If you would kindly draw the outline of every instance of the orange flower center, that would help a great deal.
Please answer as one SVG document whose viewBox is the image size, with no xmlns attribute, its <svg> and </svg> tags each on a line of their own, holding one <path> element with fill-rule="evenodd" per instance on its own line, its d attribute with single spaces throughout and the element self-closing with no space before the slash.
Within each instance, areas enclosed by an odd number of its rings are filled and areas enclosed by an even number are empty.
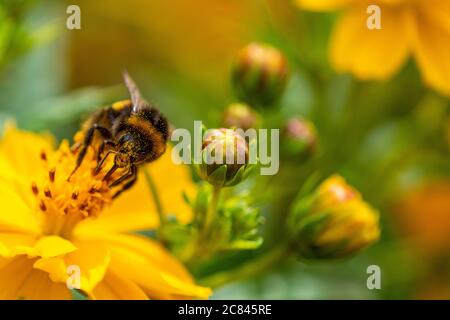
<svg viewBox="0 0 450 320">
<path fill-rule="evenodd" d="M 36 206 L 41 215 L 42 229 L 45 235 L 57 235 L 69 239 L 75 226 L 84 219 L 98 216 L 105 206 L 111 203 L 114 193 L 108 185 L 124 172 L 119 170 L 107 179 L 104 179 L 106 171 L 112 164 L 112 159 L 108 160 L 103 167 L 101 173 L 93 174 L 97 164 L 97 152 L 95 147 L 89 148 L 82 164 L 74 174 L 70 176 L 75 167 L 78 151 L 72 151 L 65 140 L 56 151 L 49 154 L 45 152 L 41 152 L 41 160 L 46 172 L 39 180 L 32 182 L 30 188 L 36 199 Z"/>
</svg>

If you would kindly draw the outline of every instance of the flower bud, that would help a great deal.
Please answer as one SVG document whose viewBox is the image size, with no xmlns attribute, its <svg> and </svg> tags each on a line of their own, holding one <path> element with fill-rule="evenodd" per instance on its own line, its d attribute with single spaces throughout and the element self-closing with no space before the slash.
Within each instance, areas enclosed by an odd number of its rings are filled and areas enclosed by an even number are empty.
<svg viewBox="0 0 450 320">
<path fill-rule="evenodd" d="M 243 48 L 239 53 L 232 71 L 232 84 L 238 99 L 246 102 L 253 106 L 267 106 L 273 104 L 282 94 L 286 84 L 288 72 L 287 62 L 283 54 L 277 49 L 268 45 L 256 43 L 251 43 Z"/>
<path fill-rule="evenodd" d="M 301 257 L 312 259 L 327 259 L 348 257 L 375 242 L 379 237 L 380 232 L 377 212 L 363 200 L 360 194 L 346 183 L 342 177 L 335 175 L 326 180 L 309 196 L 302 199 L 295 204 L 289 218 L 289 225 L 294 246 Z"/>
<path fill-rule="evenodd" d="M 260 119 L 260 115 L 247 105 L 240 103 L 234 103 L 229 105 L 223 114 L 223 118 L 222 123 L 224 127 L 231 128 L 239 128 L 245 131 L 246 130 L 251 128 L 255 128 L 259 127 Z"/>
<path fill-rule="evenodd" d="M 198 171 L 201 178 L 216 187 L 222 187 L 235 185 L 247 177 L 253 165 L 249 164 L 249 146 L 245 139 L 234 130 L 221 128 L 223 129 L 215 129 L 207 131 L 204 137 L 201 154 L 202 158 L 202 163 L 197 166 Z"/>
<path fill-rule="evenodd" d="M 312 155 L 315 151 L 317 147 L 318 142 L 317 136 L 316 129 L 312 122 L 296 117 L 288 120 L 283 130 L 283 142 L 284 148 L 288 153 L 296 155 L 304 156 L 308 156 Z"/>
</svg>

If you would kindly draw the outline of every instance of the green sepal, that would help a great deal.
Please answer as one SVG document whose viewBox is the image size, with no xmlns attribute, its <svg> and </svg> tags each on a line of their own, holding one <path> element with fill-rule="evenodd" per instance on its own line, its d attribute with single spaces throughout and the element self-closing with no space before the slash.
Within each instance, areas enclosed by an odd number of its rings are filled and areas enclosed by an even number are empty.
<svg viewBox="0 0 450 320">
<path fill-rule="evenodd" d="M 227 165 L 222 165 L 220 166 L 210 174 L 208 175 L 207 179 L 209 183 L 216 187 L 220 187 L 224 186 L 226 177 L 227 169 Z"/>
<path fill-rule="evenodd" d="M 226 181 L 225 186 L 229 187 L 237 184 L 242 181 L 245 169 L 245 166 L 242 166 L 237 172 L 234 176 L 230 181 Z"/>
</svg>

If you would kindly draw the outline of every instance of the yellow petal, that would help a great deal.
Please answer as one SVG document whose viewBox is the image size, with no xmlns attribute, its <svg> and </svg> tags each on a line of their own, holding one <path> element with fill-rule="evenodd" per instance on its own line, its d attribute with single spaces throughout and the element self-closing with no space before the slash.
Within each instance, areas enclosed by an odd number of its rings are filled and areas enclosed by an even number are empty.
<svg viewBox="0 0 450 320">
<path fill-rule="evenodd" d="M 100 214 L 98 218 L 86 219 L 77 225 L 73 233 L 80 234 L 89 234 L 97 232 L 98 230 L 118 232 L 129 232 L 153 229 L 159 225 L 159 219 L 157 215 L 143 176 L 139 175 L 138 181 L 135 187 L 124 193 L 113 203 L 111 207 L 107 208 Z"/>
<path fill-rule="evenodd" d="M 0 180 L 2 185 L 6 185 L 13 190 L 31 207 L 35 205 L 35 198 L 30 189 L 32 181 L 36 181 L 42 173 L 46 174 L 45 169 L 44 162 L 41 158 L 43 154 L 47 155 L 52 151 L 53 138 L 49 135 L 40 135 L 29 132 L 17 130 L 13 125 L 7 125 L 5 132 L 5 136 L 0 139 Z"/>
<path fill-rule="evenodd" d="M 46 170 L 45 161 L 41 158 L 45 158 L 53 151 L 53 137 L 48 134 L 37 134 L 30 132 L 15 129 L 14 125 L 6 125 L 5 134 L 0 141 L 0 179 L 1 183 L 6 185 L 20 196 L 27 205 L 31 207 L 35 205 L 35 199 L 31 191 L 31 182 L 39 179 L 44 174 L 48 174 Z"/>
<path fill-rule="evenodd" d="M 97 285 L 93 291 L 92 296 L 93 299 L 102 300 L 147 300 L 148 298 L 142 289 L 133 282 L 117 273 L 113 272 L 112 270 L 108 270 L 103 280 Z"/>
<path fill-rule="evenodd" d="M 34 195 L 31 191 L 31 179 L 29 176 L 25 176 L 21 174 L 16 172 L 13 166 L 8 159 L 6 155 L 0 153 L 0 184 L 19 195 L 23 202 L 27 204 L 31 208 L 35 205 L 36 199 Z"/>
<path fill-rule="evenodd" d="M 0 270 L 9 263 L 12 259 L 13 258 L 9 258 L 1 257 L 0 255 Z"/>
<path fill-rule="evenodd" d="M 29 259 L 23 256 L 14 258 L 3 259 L 2 266 L 0 269 L 0 299 L 19 299 L 19 292 L 21 288 L 32 271 L 32 260 Z"/>
<path fill-rule="evenodd" d="M 8 160 L 10 166 L 16 174 L 30 179 L 37 176 L 44 171 L 44 167 L 42 166 L 41 153 L 44 152 L 49 153 L 53 148 L 53 138 L 49 135 L 41 135 L 18 130 L 10 126 L 6 128 L 5 134 L 3 138 L 0 142 L 0 153 L 4 158 Z"/>
<path fill-rule="evenodd" d="M 33 260 L 23 256 L 19 257 L 11 258 L 0 263 L 0 299 L 8 299 L 12 300 L 19 299 L 70 299 L 71 297 L 69 290 L 62 284 L 53 283 L 45 272 L 33 269 Z"/>
<path fill-rule="evenodd" d="M 401 66 L 405 61 L 409 52 L 408 25 L 406 13 L 400 9 L 388 6 L 381 6 L 382 18 L 381 17 L 382 29 L 369 30 L 366 25 L 367 16 L 365 7 L 361 6 L 356 6 L 344 14 L 344 15 L 338 22 L 333 32 L 330 51 L 332 64 L 338 72 L 351 72 L 357 77 L 364 80 L 375 79 L 380 80 L 385 79 L 393 75 Z"/>
<path fill-rule="evenodd" d="M 159 268 L 164 269 L 168 272 L 187 281 L 193 281 L 191 276 L 187 270 L 162 246 L 158 243 L 144 236 L 123 234 L 103 233 L 96 233 L 89 236 L 87 235 L 79 240 L 86 242 L 103 243 L 111 249 L 121 249 L 129 251 L 144 258 L 149 263 Z"/>
<path fill-rule="evenodd" d="M 64 255 L 73 251 L 77 250 L 77 247 L 69 241 L 62 238 L 58 236 L 46 236 L 39 239 L 38 241 L 34 246 L 34 251 L 33 253 L 37 256 L 44 258 L 56 257 L 57 256 Z"/>
<path fill-rule="evenodd" d="M 448 32 L 450 32 L 450 2 L 447 0 L 429 0 L 427 1 L 418 3 L 419 7 L 419 12 L 424 15 L 429 19 L 439 25 Z"/>
<path fill-rule="evenodd" d="M 0 232 L 13 232 L 35 234 L 39 233 L 40 229 L 38 221 L 31 208 L 29 208 L 20 196 L 6 184 L 1 183 L 1 178 L 0 181 Z"/>
<path fill-rule="evenodd" d="M 21 289 L 18 293 L 18 295 L 21 299 L 32 300 L 71 300 L 71 294 L 67 287 L 63 284 L 57 283 L 51 281 L 48 274 L 44 272 L 39 270 L 33 269 L 29 277 L 23 285 Z"/>
<path fill-rule="evenodd" d="M 176 297 L 195 298 L 207 298 L 211 293 L 210 289 L 195 285 L 189 274 L 179 262 L 178 262 L 156 243 L 144 237 L 129 235 L 115 235 L 97 234 L 90 239 L 92 242 L 105 244 L 111 252 L 111 269 L 135 283 L 145 290 L 145 291 L 150 298 L 163 299 L 172 299 Z"/>
<path fill-rule="evenodd" d="M 111 268 L 124 275 L 143 288 L 150 298 L 159 299 L 174 299 L 175 296 L 183 296 L 187 298 L 207 298 L 211 293 L 211 289 L 198 286 L 189 281 L 183 280 L 172 275 L 161 269 L 154 266 L 132 252 L 121 249 L 116 249 L 112 254 Z"/>
<path fill-rule="evenodd" d="M 32 235 L 27 234 L 7 233 L 0 233 L 0 257 L 10 258 L 16 255 L 17 248 L 24 247 L 31 247 L 36 241 L 36 237 Z"/>
<path fill-rule="evenodd" d="M 295 0 L 295 2 L 300 8 L 308 10 L 317 11 L 325 11 L 338 9 L 354 2 L 356 2 L 356 0 Z"/>
<path fill-rule="evenodd" d="M 70 266 L 78 267 L 80 271 L 80 289 L 87 293 L 91 293 L 93 289 L 104 277 L 110 261 L 110 256 L 108 251 L 103 245 L 94 243 L 76 242 L 77 250 L 70 253 L 63 257 L 43 258 L 36 261 L 34 268 L 47 272 L 52 280 L 52 281 L 66 283 L 70 276 L 73 275 L 68 273 Z"/>
<path fill-rule="evenodd" d="M 69 241 L 57 236 L 47 236 L 39 238 L 35 236 L 23 234 L 10 234 L 0 233 L 0 256 L 7 257 L 14 257 L 18 255 L 26 255 L 30 258 L 38 257 L 47 258 L 59 256 L 75 251 L 77 248 Z"/>
<path fill-rule="evenodd" d="M 447 53 L 450 52 L 450 38 L 449 21 L 445 27 L 439 20 L 434 20 L 433 16 L 417 11 L 414 25 L 413 49 L 415 57 L 425 81 L 429 85 L 444 94 L 450 96 L 450 60 Z"/>
</svg>

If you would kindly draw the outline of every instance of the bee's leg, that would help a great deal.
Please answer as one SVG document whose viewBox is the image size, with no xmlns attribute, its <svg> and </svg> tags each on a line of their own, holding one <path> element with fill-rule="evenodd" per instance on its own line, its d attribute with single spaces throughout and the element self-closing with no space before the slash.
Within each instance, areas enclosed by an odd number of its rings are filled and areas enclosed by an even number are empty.
<svg viewBox="0 0 450 320">
<path fill-rule="evenodd" d="M 111 176 L 119 167 L 118 165 L 114 164 L 106 174 L 103 178 L 103 181 L 107 181 Z"/>
<path fill-rule="evenodd" d="M 68 178 L 68 182 L 72 176 L 77 170 L 80 166 L 87 152 L 88 147 L 90 146 L 93 140 L 94 134 L 96 130 L 100 132 L 103 137 L 104 138 L 109 139 L 112 137 L 111 133 L 107 128 L 99 126 L 98 124 L 94 124 L 87 132 L 83 143 L 83 146 L 79 154 L 76 162 L 76 166 Z"/>
<path fill-rule="evenodd" d="M 130 178 L 132 179 L 137 176 L 137 168 L 135 165 L 131 165 L 128 172 L 119 178 L 109 185 L 110 188 L 117 186 L 126 180 Z"/>
<path fill-rule="evenodd" d="M 117 197 L 123 192 L 129 189 L 136 183 L 137 179 L 137 171 L 135 166 L 133 167 L 135 167 L 133 175 L 132 175 L 130 180 L 127 183 L 123 185 L 123 187 L 114 194 L 113 199 L 114 199 Z"/>
<path fill-rule="evenodd" d="M 101 157 L 104 151 L 106 146 L 109 146 L 114 147 L 116 145 L 114 141 L 107 139 L 105 139 L 101 144 L 98 151 L 97 156 L 97 164 L 99 164 L 102 159 Z"/>
<path fill-rule="evenodd" d="M 94 171 L 94 175 L 97 175 L 100 171 L 104 163 L 107 159 L 109 155 L 114 153 L 116 152 L 111 150 L 106 153 L 106 154 L 97 165 Z"/>
</svg>

